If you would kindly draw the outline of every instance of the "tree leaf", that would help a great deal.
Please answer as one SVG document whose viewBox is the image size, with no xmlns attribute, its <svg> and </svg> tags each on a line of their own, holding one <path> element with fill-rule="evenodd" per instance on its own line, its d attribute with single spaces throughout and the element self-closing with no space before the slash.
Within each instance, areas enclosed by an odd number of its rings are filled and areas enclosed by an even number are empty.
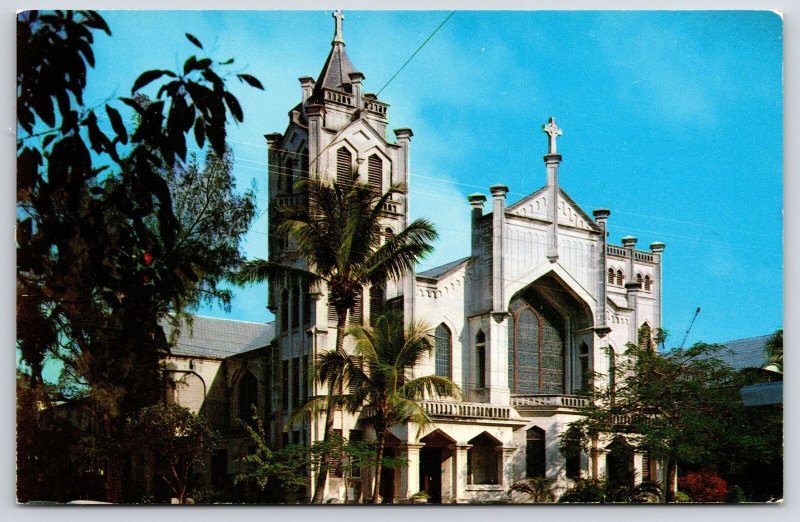
<svg viewBox="0 0 800 522">
<path fill-rule="evenodd" d="M 232 115 L 236 121 L 241 122 L 243 121 L 243 113 L 240 105 L 237 99 L 231 93 L 226 91 L 224 94 L 224 98 L 227 105 Z"/>
<path fill-rule="evenodd" d="M 185 33 L 186 38 L 193 44 L 198 47 L 198 48 L 203 49 L 203 47 L 200 41 L 196 37 L 189 33 Z"/>
<path fill-rule="evenodd" d="M 237 76 L 240 80 L 245 82 L 251 86 L 259 89 L 264 90 L 262 83 L 256 78 L 251 75 L 247 74 L 237 74 Z"/>
<path fill-rule="evenodd" d="M 118 111 L 112 107 L 106 104 L 106 111 L 109 117 L 113 129 L 123 144 L 127 144 L 128 138 L 127 130 L 123 123 L 122 119 Z"/>
<path fill-rule="evenodd" d="M 165 70 L 151 70 L 143 73 L 139 76 L 132 87 L 131 94 L 135 94 L 139 90 L 153 81 L 165 75 L 172 77 L 178 77 L 173 72 Z"/>
</svg>

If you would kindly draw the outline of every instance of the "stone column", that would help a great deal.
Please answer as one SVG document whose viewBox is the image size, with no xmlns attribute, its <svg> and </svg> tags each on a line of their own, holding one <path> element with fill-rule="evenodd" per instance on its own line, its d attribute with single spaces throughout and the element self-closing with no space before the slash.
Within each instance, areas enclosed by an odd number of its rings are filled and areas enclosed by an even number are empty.
<svg viewBox="0 0 800 522">
<path fill-rule="evenodd" d="M 466 495 L 467 478 L 467 454 L 472 445 L 464 443 L 458 443 L 454 445 L 453 459 L 453 476 L 452 480 L 453 484 L 453 496 L 456 503 L 466 503 L 468 499 Z"/>
<path fill-rule="evenodd" d="M 627 293 L 627 306 L 633 310 L 631 319 L 632 323 L 630 331 L 630 340 L 638 345 L 639 312 L 638 309 L 638 299 L 641 288 L 641 284 L 636 282 L 635 269 L 635 246 L 638 238 L 631 236 L 622 237 L 623 246 L 626 250 L 626 255 L 628 259 L 626 281 L 625 286 Z"/>
<path fill-rule="evenodd" d="M 600 250 L 597 262 L 597 268 L 599 272 L 598 283 L 598 303 L 595 320 L 595 325 L 598 334 L 602 337 L 606 335 L 610 330 L 607 323 L 607 287 L 608 277 L 607 272 L 608 268 L 607 261 L 607 220 L 611 213 L 609 209 L 597 209 L 592 213 L 596 221 L 601 229 L 602 239 L 598 242 Z"/>
<path fill-rule="evenodd" d="M 399 499 L 402 502 L 407 502 L 410 496 L 419 491 L 419 480 L 420 462 L 419 457 L 420 449 L 424 447 L 424 443 L 405 443 L 400 446 L 401 455 L 407 459 L 407 465 L 401 469 Z"/>
<path fill-rule="evenodd" d="M 508 187 L 503 185 L 495 185 L 490 188 L 493 198 L 492 235 L 492 313 L 505 311 L 505 276 L 504 263 L 505 207 L 506 194 L 508 193 Z"/>
<path fill-rule="evenodd" d="M 407 186 L 406 194 L 402 196 L 402 203 L 404 218 L 403 229 L 409 225 L 410 199 L 408 196 L 408 186 L 410 166 L 410 142 L 414 132 L 409 128 L 401 128 L 394 130 L 398 145 L 400 146 L 400 152 L 401 164 L 399 170 L 401 174 L 402 178 L 398 180 L 392 178 L 391 183 L 401 182 Z M 413 268 L 410 272 L 404 275 L 401 285 L 404 297 L 403 309 L 404 317 L 404 321 L 407 326 L 414 319 L 415 303 L 415 272 Z M 398 195 L 392 195 L 393 199 Z"/>
<path fill-rule="evenodd" d="M 473 256 L 478 255 L 480 246 L 480 222 L 483 215 L 483 206 L 487 199 L 483 194 L 475 193 L 468 196 L 468 200 L 472 208 L 471 223 L 471 251 Z"/>
<path fill-rule="evenodd" d="M 315 80 L 311 77 L 305 76 L 298 79 L 301 85 L 302 93 L 302 102 L 304 105 L 311 96 L 313 89 L 315 85 Z"/>
<path fill-rule="evenodd" d="M 662 295 L 663 297 L 662 288 L 663 283 L 662 274 L 663 270 L 662 269 L 663 253 L 665 248 L 665 244 L 661 242 L 655 242 L 650 245 L 651 252 L 653 255 L 655 266 L 655 271 L 653 283 L 653 292 L 656 310 L 655 316 L 658 328 L 662 328 Z"/>
<path fill-rule="evenodd" d="M 352 92 L 355 99 L 356 109 L 360 111 L 363 107 L 362 90 L 362 81 L 365 79 L 365 75 L 360 72 L 353 72 L 349 74 L 349 78 L 351 82 L 352 86 Z"/>
<path fill-rule="evenodd" d="M 321 158 L 319 156 L 323 148 L 322 139 L 322 128 L 324 124 L 324 118 L 326 111 L 323 105 L 316 104 L 311 104 L 306 107 L 309 122 L 308 129 L 309 176 L 312 178 L 318 177 L 324 170 L 320 164 Z"/>
<path fill-rule="evenodd" d="M 513 481 L 513 470 L 512 459 L 513 455 L 517 450 L 517 446 L 503 446 L 497 449 L 501 453 L 500 466 L 501 466 L 500 475 L 504 489 L 508 491 Z"/>
<path fill-rule="evenodd" d="M 544 156 L 547 172 L 547 183 L 549 195 L 548 209 L 552 223 L 550 227 L 548 236 L 547 259 L 552 263 L 559 259 L 558 246 L 558 212 L 559 200 L 558 169 L 562 156 L 556 153 L 551 153 Z"/>
</svg>

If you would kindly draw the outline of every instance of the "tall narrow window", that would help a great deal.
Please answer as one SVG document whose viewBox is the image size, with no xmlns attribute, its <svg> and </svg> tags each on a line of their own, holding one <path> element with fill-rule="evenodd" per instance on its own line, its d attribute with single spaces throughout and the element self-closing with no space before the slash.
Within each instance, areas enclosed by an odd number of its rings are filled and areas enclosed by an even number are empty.
<svg viewBox="0 0 800 522">
<path fill-rule="evenodd" d="M 300 359 L 301 358 L 297 357 L 292 360 L 292 405 L 296 408 L 300 403 Z"/>
<path fill-rule="evenodd" d="M 385 240 L 386 241 L 388 242 L 393 236 L 394 234 L 394 232 L 392 228 L 387 227 L 384 232 Z"/>
<path fill-rule="evenodd" d="M 309 355 L 304 355 L 302 358 L 302 377 L 303 381 L 302 386 L 302 398 L 303 404 L 308 403 L 310 385 L 309 380 L 309 375 L 311 375 L 311 370 L 309 366 Z"/>
<path fill-rule="evenodd" d="M 644 280 L 644 290 L 647 291 L 651 291 L 652 281 L 650 275 L 645 275 Z"/>
<path fill-rule="evenodd" d="M 337 174 L 337 182 L 343 186 L 349 187 L 352 183 L 353 178 L 352 167 L 352 154 L 346 147 L 341 147 L 337 152 L 337 166 L 336 170 Z"/>
<path fill-rule="evenodd" d="M 374 285 L 369 288 L 369 319 L 370 325 L 375 326 L 377 319 L 382 312 L 384 299 L 384 288 Z"/>
<path fill-rule="evenodd" d="M 373 154 L 368 159 L 368 181 L 371 188 L 380 194 L 383 192 L 383 163 L 381 159 L 377 154 Z"/>
<path fill-rule="evenodd" d="M 615 274 L 613 268 L 609 268 L 608 271 L 608 283 L 610 284 L 614 284 L 615 278 Z"/>
<path fill-rule="evenodd" d="M 351 360 L 353 364 L 353 366 L 359 370 L 363 370 L 363 356 L 351 356 Z M 348 390 L 350 394 L 356 393 L 358 384 L 355 379 L 351 379 L 348 384 Z"/>
<path fill-rule="evenodd" d="M 616 355 L 612 346 L 608 346 L 608 383 L 609 391 L 612 401 L 614 396 L 616 387 Z"/>
<path fill-rule="evenodd" d="M 641 273 L 638 273 L 636 276 L 636 282 L 641 285 L 643 284 L 643 277 Z"/>
<path fill-rule="evenodd" d="M 580 459 L 581 451 L 580 440 L 573 438 L 569 438 L 566 442 L 566 449 L 565 453 L 566 461 L 565 465 L 567 478 L 573 479 L 577 480 L 581 478 L 581 464 Z"/>
<path fill-rule="evenodd" d="M 529 478 L 546 476 L 546 455 L 545 430 L 535 426 L 526 431 L 526 471 Z"/>
<path fill-rule="evenodd" d="M 654 347 L 654 343 L 653 343 L 651 327 L 647 323 L 643 323 L 639 329 L 638 336 L 639 347 L 645 349 L 653 351 Z"/>
<path fill-rule="evenodd" d="M 238 407 L 239 419 L 247 423 L 252 420 L 254 413 L 252 408 L 257 405 L 257 381 L 255 377 L 250 371 L 246 371 L 239 381 L 238 392 Z"/>
<path fill-rule="evenodd" d="M 360 289 L 356 295 L 355 303 L 353 307 L 350 311 L 349 323 L 355 325 L 359 325 L 363 324 L 363 289 Z"/>
<path fill-rule="evenodd" d="M 281 398 L 282 402 L 281 406 L 284 410 L 288 409 L 289 403 L 289 360 L 283 360 L 281 365 L 282 375 L 281 374 L 282 381 Z"/>
<path fill-rule="evenodd" d="M 292 328 L 299 328 L 300 322 L 300 310 L 301 306 L 300 287 L 295 284 L 292 288 L 292 305 L 291 307 L 292 311 L 291 324 Z"/>
<path fill-rule="evenodd" d="M 281 316 L 280 322 L 281 326 L 281 333 L 285 333 L 288 331 L 289 319 L 289 292 L 285 287 L 281 293 L 281 306 L 280 310 Z"/>
<path fill-rule="evenodd" d="M 311 324 L 312 298 L 308 282 L 303 282 L 302 286 L 303 318 L 303 324 Z"/>
<path fill-rule="evenodd" d="M 617 285 L 622 286 L 624 282 L 624 278 L 623 273 L 621 270 L 618 270 L 617 273 Z"/>
<path fill-rule="evenodd" d="M 579 366 L 581 383 L 580 392 L 587 393 L 590 391 L 590 378 L 591 376 L 589 366 L 589 350 L 588 345 L 584 342 L 582 342 L 580 347 L 579 358 Z"/>
<path fill-rule="evenodd" d="M 477 374 L 476 385 L 477 388 L 485 388 L 486 384 L 485 374 L 486 370 L 485 343 L 485 333 L 480 329 L 476 335 L 476 370 Z"/>
<path fill-rule="evenodd" d="M 284 193 L 289 195 L 293 193 L 294 183 L 295 183 L 294 174 L 295 162 L 291 159 L 287 159 L 285 166 L 285 170 L 283 174 L 284 184 Z"/>
<path fill-rule="evenodd" d="M 451 377 L 451 333 L 448 327 L 444 324 L 440 324 L 435 331 L 435 375 L 445 377 Z"/>
</svg>

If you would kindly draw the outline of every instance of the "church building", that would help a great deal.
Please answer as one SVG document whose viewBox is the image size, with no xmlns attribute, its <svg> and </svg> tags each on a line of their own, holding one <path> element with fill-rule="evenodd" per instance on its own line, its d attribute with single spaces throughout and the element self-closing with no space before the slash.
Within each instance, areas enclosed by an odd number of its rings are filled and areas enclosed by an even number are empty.
<svg viewBox="0 0 800 522">
<path fill-rule="evenodd" d="M 368 325 L 387 302 L 403 310 L 405 319 L 422 320 L 433 326 L 435 348 L 429 359 L 414 370 L 416 375 L 433 374 L 449 377 L 464 391 L 462 399 L 429 399 L 422 403 L 434 423 L 421 432 L 416 425 L 393 426 L 387 454 L 407 459 L 407 465 L 383 474 L 381 494 L 385 502 L 405 503 L 416 492 L 425 491 L 433 503 L 508 502 L 510 484 L 526 477 L 550 477 L 560 492 L 581 478 L 603 478 L 618 474 L 631 481 L 654 480 L 661 471 L 648 457 L 625 448 L 620 439 L 599 441 L 590 452 L 567 458 L 561 450 L 561 436 L 585 404 L 590 386 L 613 386 L 612 369 L 628 343 L 654 344 L 653 334 L 661 325 L 663 243 L 653 241 L 647 249 L 638 249 L 636 237 L 623 237 L 621 246 L 607 243 L 609 209 L 584 210 L 560 187 L 558 141 L 563 132 L 552 117 L 543 124 L 543 164 L 540 172 L 543 188 L 515 202 L 508 201 L 509 186 L 499 183 L 466 198 L 471 208 L 471 255 L 429 270 L 410 274 L 382 289 L 366 288 L 351 314 L 351 322 Z M 308 204 L 294 184 L 301 177 L 336 179 L 357 170 L 360 180 L 384 192 L 391 184 L 409 183 L 412 130 L 404 127 L 389 132 L 389 104 L 363 89 L 365 75 L 352 64 L 345 50 L 341 13 L 336 12 L 331 50 L 318 77 L 300 77 L 300 102 L 290 110 L 286 131 L 266 135 L 269 158 L 269 258 L 275 262 L 303 268 L 291 238 L 277 235 L 280 216 Z M 316 353 L 335 347 L 336 312 L 329 306 L 325 287 L 311 293 L 302 283 L 274 281 L 269 283 L 268 306 L 275 315 L 275 336 L 268 353 L 271 369 L 265 377 L 271 390 L 266 408 L 274 446 L 293 442 L 312 443 L 323 438 L 323 416 L 304 426 L 286 427 L 287 419 L 306 401 L 327 391 L 308 377 Z M 409 222 L 409 192 L 394 195 L 382 210 L 386 235 L 400 232 Z M 371 490 L 367 473 L 347 482 L 333 471 L 324 498 L 340 501 Z M 333 427 L 346 438 L 369 438 L 371 433 L 358 417 L 339 412 Z M 309 497 L 315 482 L 309 478 Z"/>
</svg>

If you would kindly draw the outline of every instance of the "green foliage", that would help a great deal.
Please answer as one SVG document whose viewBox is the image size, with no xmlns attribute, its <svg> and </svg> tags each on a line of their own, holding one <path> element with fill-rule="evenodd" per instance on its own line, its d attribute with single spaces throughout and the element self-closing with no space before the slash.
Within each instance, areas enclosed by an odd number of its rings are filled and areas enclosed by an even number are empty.
<svg viewBox="0 0 800 522">
<path fill-rule="evenodd" d="M 183 504 L 189 493 L 188 488 L 192 473 L 204 466 L 219 437 L 210 427 L 204 418 L 177 404 L 159 404 L 143 408 L 128 420 L 127 431 L 127 439 L 133 452 L 141 457 L 152 469 L 155 474 L 167 485 L 174 496 Z"/>
<path fill-rule="evenodd" d="M 782 421 L 780 411 L 766 408 L 745 408 L 741 403 L 739 390 L 746 382 L 746 375 L 738 373 L 720 359 L 718 353 L 724 347 L 699 343 L 688 349 L 660 353 L 630 344 L 624 356 L 617 359 L 616 388 L 613 392 L 604 387 L 595 390 L 596 400 L 584 410 L 585 416 L 570 425 L 570 437 L 579 436 L 586 447 L 591 440 L 607 433 L 622 433 L 629 444 L 641 453 L 646 453 L 666 466 L 680 465 L 682 469 L 713 469 L 745 489 L 761 496 L 776 495 L 781 492 L 782 456 Z M 760 480 L 751 480 L 754 473 Z M 666 492 L 672 485 L 665 485 Z"/>
<path fill-rule="evenodd" d="M 96 33 L 111 33 L 102 16 L 92 11 L 19 12 L 18 17 L 17 132 L 17 344 L 23 361 L 31 370 L 31 385 L 40 385 L 42 368 L 47 355 L 63 361 L 65 383 L 87 399 L 80 406 L 95 422 L 88 439 L 105 461 L 106 500 L 121 501 L 120 437 L 126 416 L 159 400 L 161 377 L 158 360 L 169 349 L 160 320 L 180 321 L 178 316 L 204 296 L 216 295 L 225 302 L 226 294 L 216 288 L 216 282 L 236 265 L 239 256 L 231 254 L 253 216 L 252 194 L 236 197 L 228 170 L 211 167 L 191 180 L 197 164 L 184 165 L 190 131 L 201 149 L 207 137 L 212 155 L 224 160 L 227 117 L 242 121 L 241 108 L 223 79 L 221 67 L 208 58 L 191 56 L 180 71 L 148 71 L 139 76 L 132 89 L 133 97 L 111 100 L 96 107 L 86 107 L 83 97 L 88 69 L 95 65 L 92 46 Z M 207 208 L 181 206 L 181 191 L 195 187 L 185 197 L 206 196 Z M 157 80 L 162 80 L 152 100 L 135 94 Z M 110 131 L 99 123 L 107 118 Z"/>
<path fill-rule="evenodd" d="M 774 366 L 776 370 L 782 373 L 783 371 L 783 330 L 779 329 L 775 333 L 767 342 L 765 348 L 765 354 L 768 358 L 767 366 Z"/>
<path fill-rule="evenodd" d="M 558 499 L 558 503 L 601 503 L 605 501 L 605 483 L 597 480 L 578 480 L 573 486 L 565 491 Z"/>
<path fill-rule="evenodd" d="M 509 495 L 513 492 L 523 493 L 528 495 L 533 503 L 549 503 L 555 501 L 555 496 L 552 492 L 552 488 L 554 480 L 542 477 L 533 477 L 524 479 L 513 483 L 510 488 Z"/>
<path fill-rule="evenodd" d="M 274 280 L 300 279 L 310 284 L 327 284 L 329 305 L 335 308 L 337 316 L 336 351 L 342 357 L 346 357 L 344 343 L 348 312 L 355 304 L 357 295 L 368 285 L 382 285 L 389 279 L 398 279 L 433 250 L 432 243 L 438 236 L 432 224 L 424 219 L 416 219 L 403 230 L 385 239 L 383 232 L 383 206 L 396 193 L 405 193 L 405 187 L 398 185 L 391 186 L 385 194 L 378 194 L 369 185 L 351 180 L 341 180 L 337 183 L 310 177 L 298 184 L 298 190 L 308 195 L 308 207 L 306 211 L 284 217 L 278 227 L 278 235 L 292 237 L 306 269 L 258 259 L 245 263 L 234 279 L 241 284 Z M 333 407 L 342 400 L 338 392 L 344 376 L 330 365 L 326 371 L 318 375 L 322 384 L 328 386 L 328 396 L 325 405 L 324 441 L 329 441 L 333 431 Z M 322 503 L 330 461 L 324 455 L 314 490 L 313 503 Z"/>
</svg>

